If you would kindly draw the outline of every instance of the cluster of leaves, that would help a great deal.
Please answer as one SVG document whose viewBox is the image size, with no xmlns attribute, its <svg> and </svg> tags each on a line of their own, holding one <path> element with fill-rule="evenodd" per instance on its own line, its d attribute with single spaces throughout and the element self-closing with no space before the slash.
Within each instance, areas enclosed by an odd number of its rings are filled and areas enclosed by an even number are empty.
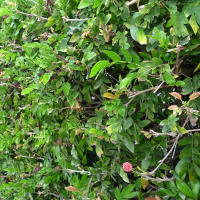
<svg viewBox="0 0 200 200">
<path fill-rule="evenodd" d="M 183 1 L 175 0 L 141 0 L 135 1 L 95 0 L 3 0 L 0 3 L 0 163 L 0 198 L 9 200 L 46 199 L 86 199 L 106 200 L 113 199 L 151 199 L 186 199 L 191 200 L 200 198 L 200 145 L 199 124 L 198 120 L 200 107 L 199 59 L 200 35 L 200 0 L 187 0 Z M 133 166 L 135 171 L 126 174 L 121 167 L 124 162 L 130 162 Z M 191 73 L 184 73 L 184 65 Z"/>
</svg>

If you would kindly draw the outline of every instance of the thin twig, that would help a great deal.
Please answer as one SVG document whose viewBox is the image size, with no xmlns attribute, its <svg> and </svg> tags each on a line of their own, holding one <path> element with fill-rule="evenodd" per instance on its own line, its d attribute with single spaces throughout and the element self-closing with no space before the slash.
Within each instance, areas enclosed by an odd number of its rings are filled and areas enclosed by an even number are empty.
<svg viewBox="0 0 200 200">
<path fill-rule="evenodd" d="M 153 93 L 155 93 L 161 88 L 164 83 L 164 82 L 165 81 L 161 82 L 162 83 L 158 86 L 157 87 L 154 91 Z"/>
<path fill-rule="evenodd" d="M 16 156 L 18 157 L 27 158 L 33 159 L 44 160 L 44 158 L 38 157 L 34 157 L 21 155 Z"/>
<path fill-rule="evenodd" d="M 158 86 L 150 88 L 140 91 L 128 92 L 130 93 L 127 95 L 131 95 L 128 97 L 131 98 L 125 105 L 127 108 L 128 106 L 131 102 L 132 102 L 135 97 L 141 94 L 145 94 L 144 93 L 152 91 L 157 89 L 158 87 L 162 88 L 169 87 L 167 86 Z"/>
<path fill-rule="evenodd" d="M 64 17 L 63 18 L 65 21 L 66 22 L 79 21 L 85 21 L 89 20 L 89 18 L 81 19 L 71 19 Z"/>
<path fill-rule="evenodd" d="M 178 141 L 177 141 L 174 148 L 172 156 L 172 160 L 173 159 L 175 154 Z M 188 115 L 183 125 L 183 129 L 185 127 L 189 120 L 189 116 Z M 179 134 L 179 136 L 180 136 L 180 135 Z"/>
<path fill-rule="evenodd" d="M 158 166 L 152 171 L 148 173 L 151 175 L 152 175 L 157 171 L 167 158 L 172 152 L 178 142 L 180 135 L 178 135 L 175 139 L 175 141 L 170 150 L 169 151 L 161 161 L 160 159 Z"/>
<path fill-rule="evenodd" d="M 59 198 L 60 196 L 53 193 L 46 193 L 48 194 L 44 196 L 51 195 L 55 197 Z"/>
<path fill-rule="evenodd" d="M 155 130 L 150 129 L 150 131 L 149 131 L 152 135 L 156 137 L 161 136 L 167 135 L 170 136 L 175 137 L 177 134 L 173 132 L 164 133 L 160 133 L 153 131 Z"/>
<path fill-rule="evenodd" d="M 16 12 L 20 14 L 24 15 L 28 17 L 36 17 L 42 20 L 47 21 L 48 21 L 48 18 L 42 17 L 38 17 L 37 15 L 33 14 L 25 13 L 21 11 L 17 10 Z"/>
<path fill-rule="evenodd" d="M 200 132 L 200 129 L 192 129 L 190 130 L 186 130 L 189 132 Z"/>
<path fill-rule="evenodd" d="M 61 171 L 65 171 L 69 173 L 79 173 L 86 174 L 90 175 L 92 173 L 87 171 L 82 170 L 78 170 L 66 169 L 60 169 Z"/>
<path fill-rule="evenodd" d="M 146 179 L 147 180 L 149 180 L 157 182 L 174 181 L 173 180 L 173 178 L 166 178 L 166 177 L 162 179 L 163 178 L 154 178 L 147 175 L 141 173 L 137 171 L 132 171 L 134 172 L 140 176 Z"/>
<path fill-rule="evenodd" d="M 31 2 L 37 5 L 39 4 L 35 1 L 33 0 L 32 0 L 30 0 Z"/>
<path fill-rule="evenodd" d="M 128 2 L 127 1 L 126 6 L 131 6 L 129 5 L 135 4 L 139 1 L 137 0 L 133 0 Z"/>
<path fill-rule="evenodd" d="M 171 49 L 167 50 L 167 52 L 170 52 L 177 51 L 185 49 L 185 47 L 178 47 Z"/>
<path fill-rule="evenodd" d="M 25 13 L 21 11 L 17 10 L 16 12 L 20 14 L 24 15 L 28 17 L 36 17 L 42 20 L 47 21 L 48 21 L 48 18 L 44 17 L 38 17 L 37 15 L 33 14 Z M 89 18 L 81 19 L 71 19 L 64 17 L 62 17 L 66 23 L 67 22 L 80 21 L 85 21 L 89 20 Z"/>
<path fill-rule="evenodd" d="M 177 51 L 176 49 L 177 53 L 176 61 L 175 68 L 175 74 L 178 74 L 179 72 L 179 70 L 180 66 L 183 61 L 183 59 L 180 59 L 180 53 L 182 49 L 183 49 L 181 45 L 177 45 Z"/>
<path fill-rule="evenodd" d="M 127 108 L 129 104 L 133 101 L 135 97 L 141 94 L 154 90 L 156 88 L 152 87 L 154 88 L 150 88 L 142 91 L 137 91 L 131 92 L 131 96 L 128 97 L 131 98 L 125 105 Z"/>
</svg>

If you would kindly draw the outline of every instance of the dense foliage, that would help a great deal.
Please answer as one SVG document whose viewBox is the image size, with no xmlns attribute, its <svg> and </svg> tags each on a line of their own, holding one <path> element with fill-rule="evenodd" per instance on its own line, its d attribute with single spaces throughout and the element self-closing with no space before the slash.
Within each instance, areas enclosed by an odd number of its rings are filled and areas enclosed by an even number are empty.
<svg viewBox="0 0 200 200">
<path fill-rule="evenodd" d="M 200 43 L 200 0 L 141 0 L 129 2 L 114 0 L 0 0 L 0 166 L 0 198 L 4 200 L 28 200 L 73 199 L 77 200 L 142 199 L 178 199 L 196 200 L 200 199 L 200 132 L 198 119 L 200 107 L 200 76 L 198 72 L 200 65 L 199 51 Z"/>
</svg>

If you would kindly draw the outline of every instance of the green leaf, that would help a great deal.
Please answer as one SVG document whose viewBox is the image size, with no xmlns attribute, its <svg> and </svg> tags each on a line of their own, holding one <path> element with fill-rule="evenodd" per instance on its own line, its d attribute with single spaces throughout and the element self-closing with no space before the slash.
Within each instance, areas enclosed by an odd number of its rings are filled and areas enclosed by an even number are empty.
<svg viewBox="0 0 200 200">
<path fill-rule="evenodd" d="M 184 160 L 180 160 L 176 166 L 175 170 L 179 177 L 181 177 L 187 172 L 189 164 L 189 160 L 187 159 L 182 159 Z"/>
<path fill-rule="evenodd" d="M 125 78 L 120 81 L 120 89 L 125 88 L 129 86 L 133 79 L 137 77 L 137 73 L 132 73 L 128 74 Z"/>
<path fill-rule="evenodd" d="M 138 41 L 137 37 L 137 33 L 138 29 L 135 25 L 132 25 L 130 28 L 130 33 L 132 38 L 136 41 Z"/>
<path fill-rule="evenodd" d="M 62 87 L 64 93 L 67 98 L 71 87 L 70 83 L 66 82 L 68 83 L 64 83 Z"/>
<path fill-rule="evenodd" d="M 21 93 L 23 95 L 24 95 L 28 94 L 34 90 L 34 88 L 30 87 L 23 89 Z"/>
<path fill-rule="evenodd" d="M 131 153 L 134 153 L 135 147 L 134 145 L 134 141 L 130 141 L 130 138 L 126 138 L 128 137 L 124 138 L 124 144 Z"/>
<path fill-rule="evenodd" d="M 173 30 L 172 28 L 171 35 L 173 35 L 181 37 L 185 37 L 189 35 L 188 31 L 185 25 L 186 24 L 188 24 L 188 22 L 187 18 L 186 18 L 184 13 L 182 11 L 181 13 L 177 11 L 176 13 L 171 15 L 171 19 L 168 21 L 167 26 L 168 27 L 169 27 L 173 26 L 174 28 Z"/>
<path fill-rule="evenodd" d="M 82 0 L 78 6 L 78 9 L 82 9 L 90 6 L 93 5 L 93 0 Z"/>
<path fill-rule="evenodd" d="M 176 86 L 181 86 L 185 85 L 185 82 L 183 81 L 177 81 L 176 84 Z"/>
<path fill-rule="evenodd" d="M 125 49 L 121 49 L 122 52 L 127 62 L 132 62 L 132 57 L 129 52 L 129 51 Z"/>
<path fill-rule="evenodd" d="M 143 45 L 143 44 L 147 44 L 147 38 L 143 30 L 144 29 L 139 29 L 136 34 L 137 35 L 137 39 L 139 43 Z"/>
<path fill-rule="evenodd" d="M 42 81 L 45 86 L 49 81 L 51 77 L 53 74 L 53 72 L 49 73 L 45 73 L 42 78 Z"/>
<path fill-rule="evenodd" d="M 0 8 L 0 17 L 2 17 L 6 15 L 11 15 L 12 13 L 12 11 L 10 9 L 6 8 Z"/>
<path fill-rule="evenodd" d="M 91 78 L 95 76 L 100 70 L 105 68 L 106 67 L 110 64 L 108 60 L 103 60 L 98 62 L 93 66 L 93 67 L 90 73 L 90 76 L 89 77 Z"/>
<path fill-rule="evenodd" d="M 135 185 L 133 184 L 128 184 L 128 186 L 127 186 L 123 189 L 121 193 L 122 195 L 132 192 L 133 188 L 134 190 Z"/>
<path fill-rule="evenodd" d="M 115 191 L 115 197 L 118 199 L 116 200 L 121 200 L 121 194 L 119 188 L 116 188 Z"/>
<path fill-rule="evenodd" d="M 151 157 L 149 153 L 148 153 L 144 159 L 142 161 L 141 166 L 144 171 L 145 171 L 149 168 L 151 161 Z"/>
<path fill-rule="evenodd" d="M 123 169 L 121 168 L 123 167 L 120 167 L 120 171 L 119 174 L 123 180 L 127 183 L 129 183 L 129 179 L 128 178 L 127 173 L 125 173 Z"/>
<path fill-rule="evenodd" d="M 200 189 L 200 183 L 197 181 L 193 181 L 195 182 L 191 182 L 191 185 L 192 191 L 196 200 L 198 199 L 198 197 Z"/>
<path fill-rule="evenodd" d="M 183 127 L 179 126 L 177 127 L 180 134 L 184 134 L 189 132 Z"/>
<path fill-rule="evenodd" d="M 96 155 L 97 153 L 98 157 L 102 157 L 101 156 L 103 153 L 103 151 L 100 145 L 100 144 L 97 143 L 96 146 Z"/>
<path fill-rule="evenodd" d="M 193 164 L 194 169 L 197 175 L 200 177 L 200 167 L 199 167 L 195 164 Z"/>
<path fill-rule="evenodd" d="M 121 61 L 121 57 L 116 53 L 112 51 L 104 50 L 103 52 L 110 58 L 115 62 Z"/>
<path fill-rule="evenodd" d="M 73 43 L 77 42 L 80 38 L 80 33 L 76 32 L 77 33 L 74 33 L 70 39 L 69 43 L 70 42 Z"/>
<path fill-rule="evenodd" d="M 141 121 L 140 121 L 138 125 L 139 125 L 140 128 L 143 128 L 150 124 L 151 121 L 149 120 L 143 120 Z"/>
<path fill-rule="evenodd" d="M 175 191 L 174 193 L 173 190 L 165 189 L 166 188 L 161 188 L 159 191 L 165 194 L 166 194 L 171 197 L 175 197 L 176 195 Z"/>
<path fill-rule="evenodd" d="M 94 52 L 86 52 L 84 55 L 84 59 L 88 61 L 92 60 L 95 56 L 96 58 L 96 53 Z"/>
<path fill-rule="evenodd" d="M 165 72 L 163 77 L 165 82 L 166 82 L 171 86 L 175 84 L 175 79 L 169 72 Z"/>
<path fill-rule="evenodd" d="M 45 27 L 48 27 L 46 28 L 53 26 L 56 22 L 56 18 L 54 16 L 50 16 L 48 19 L 47 24 L 46 22 Z"/>
<path fill-rule="evenodd" d="M 193 197 L 193 193 L 189 186 L 183 181 L 176 180 L 176 184 L 178 188 L 181 192 L 187 196 Z"/>
<path fill-rule="evenodd" d="M 129 118 L 124 119 L 124 124 L 123 122 L 124 128 L 125 130 L 129 129 L 133 124 L 133 120 L 130 116 Z"/>
<path fill-rule="evenodd" d="M 98 7 L 102 4 L 102 0 L 94 0 L 94 3 L 93 8 L 97 8 Z"/>
</svg>

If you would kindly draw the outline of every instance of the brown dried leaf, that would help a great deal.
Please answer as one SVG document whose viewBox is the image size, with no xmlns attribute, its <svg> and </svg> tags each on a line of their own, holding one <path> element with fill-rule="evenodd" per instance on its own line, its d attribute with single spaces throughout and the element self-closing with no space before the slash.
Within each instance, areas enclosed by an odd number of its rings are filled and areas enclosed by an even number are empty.
<svg viewBox="0 0 200 200">
<path fill-rule="evenodd" d="M 179 93 L 175 92 L 172 92 L 168 94 L 170 94 L 170 95 L 182 101 L 182 97 Z"/>
<path fill-rule="evenodd" d="M 0 74 L 0 79 L 5 73 L 5 71 L 1 71 Z"/>
<path fill-rule="evenodd" d="M 197 125 L 198 117 L 192 118 L 194 117 L 189 116 L 189 120 L 192 127 L 198 126 Z"/>
<path fill-rule="evenodd" d="M 154 197 L 148 197 L 144 199 L 146 200 L 163 200 L 157 195 Z"/>
<path fill-rule="evenodd" d="M 200 92 L 196 92 L 192 93 L 189 97 L 190 100 L 193 100 L 199 97 L 200 96 Z"/>
<path fill-rule="evenodd" d="M 174 111 L 178 110 L 179 107 L 176 105 L 172 105 L 168 107 L 169 110 L 173 110 Z"/>
<path fill-rule="evenodd" d="M 78 192 L 78 189 L 76 187 L 72 186 L 67 186 L 69 187 L 65 187 L 65 188 L 67 191 Z"/>
</svg>

